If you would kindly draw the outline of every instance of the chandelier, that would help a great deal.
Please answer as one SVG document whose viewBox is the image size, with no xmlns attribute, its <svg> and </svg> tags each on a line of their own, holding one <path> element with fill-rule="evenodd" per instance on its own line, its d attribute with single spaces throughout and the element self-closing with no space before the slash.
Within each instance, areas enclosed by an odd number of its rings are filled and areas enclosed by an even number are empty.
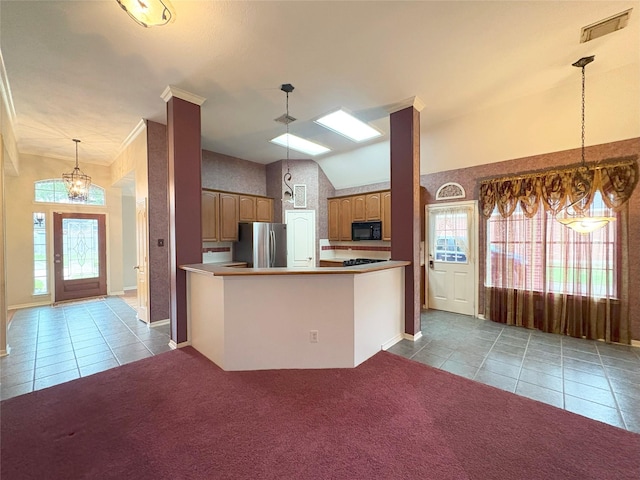
<svg viewBox="0 0 640 480">
<path fill-rule="evenodd" d="M 559 218 L 556 215 L 556 220 L 567 227 L 579 233 L 584 234 L 590 233 L 603 227 L 616 219 L 614 217 L 596 216 L 588 216 L 585 208 L 591 191 L 593 186 L 593 177 L 592 172 L 588 168 L 585 161 L 585 66 L 594 61 L 595 56 L 588 57 L 583 57 L 571 65 L 582 69 L 582 100 L 581 98 L 582 111 L 581 164 L 573 174 L 572 182 L 573 190 L 578 194 L 578 198 L 564 208 L 567 213 L 567 217 Z M 577 214 L 568 214 L 568 208 L 572 208 Z"/>
<path fill-rule="evenodd" d="M 154 26 L 160 26 L 165 25 L 173 21 L 175 16 L 171 5 L 168 0 L 116 0 L 123 10 L 126 11 L 133 20 L 140 25 L 146 28 Z"/>
<path fill-rule="evenodd" d="M 86 202 L 88 197 L 89 189 L 91 185 L 91 177 L 85 174 L 79 169 L 78 160 L 78 145 L 81 141 L 77 139 L 73 139 L 76 145 L 75 167 L 71 173 L 65 173 L 61 176 L 66 188 L 69 200 L 75 202 Z"/>
</svg>

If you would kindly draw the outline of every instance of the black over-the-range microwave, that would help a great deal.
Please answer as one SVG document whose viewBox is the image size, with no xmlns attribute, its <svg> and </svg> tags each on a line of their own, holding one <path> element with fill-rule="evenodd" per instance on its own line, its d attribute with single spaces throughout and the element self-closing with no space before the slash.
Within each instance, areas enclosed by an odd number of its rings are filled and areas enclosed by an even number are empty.
<svg viewBox="0 0 640 480">
<path fill-rule="evenodd" d="M 363 240 L 382 240 L 382 236 L 381 221 L 371 221 L 367 222 L 352 222 L 352 240 L 356 241 Z"/>
</svg>

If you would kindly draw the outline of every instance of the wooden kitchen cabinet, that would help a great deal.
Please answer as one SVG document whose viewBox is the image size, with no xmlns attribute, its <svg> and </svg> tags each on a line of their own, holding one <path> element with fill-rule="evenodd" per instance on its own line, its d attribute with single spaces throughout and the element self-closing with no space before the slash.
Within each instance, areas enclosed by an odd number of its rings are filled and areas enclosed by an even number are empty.
<svg viewBox="0 0 640 480">
<path fill-rule="evenodd" d="M 272 198 L 256 197 L 256 221 L 261 222 L 273 222 L 274 215 L 273 200 Z"/>
<path fill-rule="evenodd" d="M 368 221 L 381 220 L 381 198 L 382 192 L 377 192 L 375 193 L 367 194 L 365 198 L 365 220 Z"/>
<path fill-rule="evenodd" d="M 203 241 L 218 241 L 218 211 L 219 193 L 208 191 L 202 191 L 201 196 L 202 231 L 202 237 Z"/>
<path fill-rule="evenodd" d="M 346 241 L 351 240 L 351 223 L 359 221 L 382 221 L 382 240 L 391 240 L 391 191 L 380 191 L 366 194 L 338 197 L 328 199 L 328 236 L 330 241 Z"/>
<path fill-rule="evenodd" d="M 239 206 L 239 195 L 227 193 L 220 193 L 219 200 L 219 241 L 238 241 Z"/>
<path fill-rule="evenodd" d="M 341 198 L 339 205 L 339 240 L 348 241 L 352 239 L 351 229 L 352 217 L 352 200 L 351 196 L 346 198 Z"/>
<path fill-rule="evenodd" d="M 366 195 L 358 195 L 351 198 L 352 206 L 352 221 L 358 222 L 359 221 L 366 221 Z"/>
<path fill-rule="evenodd" d="M 391 241 L 391 191 L 381 192 L 381 208 L 382 230 L 382 240 Z"/>
<path fill-rule="evenodd" d="M 340 199 L 328 199 L 328 240 L 339 241 L 340 239 Z"/>
<path fill-rule="evenodd" d="M 247 195 L 239 195 L 239 222 L 252 222 L 256 221 L 256 197 Z"/>
</svg>

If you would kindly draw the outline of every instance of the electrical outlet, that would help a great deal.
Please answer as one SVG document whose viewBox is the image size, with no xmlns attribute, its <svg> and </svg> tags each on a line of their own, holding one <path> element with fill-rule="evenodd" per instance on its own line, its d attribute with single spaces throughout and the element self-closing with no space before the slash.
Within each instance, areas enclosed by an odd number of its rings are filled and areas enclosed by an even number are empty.
<svg viewBox="0 0 640 480">
<path fill-rule="evenodd" d="M 309 336 L 310 343 L 318 343 L 318 330 L 311 330 Z"/>
</svg>

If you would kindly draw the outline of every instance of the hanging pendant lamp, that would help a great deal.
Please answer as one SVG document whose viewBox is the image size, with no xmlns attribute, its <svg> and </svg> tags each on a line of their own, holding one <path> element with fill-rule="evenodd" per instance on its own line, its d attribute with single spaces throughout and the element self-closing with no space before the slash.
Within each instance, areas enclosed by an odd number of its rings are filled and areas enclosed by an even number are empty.
<svg viewBox="0 0 640 480">
<path fill-rule="evenodd" d="M 585 66 L 594 61 L 595 56 L 583 57 L 571 65 L 582 69 L 582 128 L 581 161 L 580 165 L 573 174 L 572 184 L 579 197 L 571 203 L 559 211 L 565 210 L 567 216 L 560 218 L 556 216 L 556 220 L 567 227 L 579 233 L 584 234 L 590 233 L 604 227 L 611 222 L 615 221 L 615 217 L 593 216 L 585 215 L 584 208 L 576 209 L 581 213 L 572 215 L 568 214 L 568 209 L 575 207 L 587 200 L 592 189 L 593 185 L 593 175 L 590 173 L 585 160 Z"/>
<path fill-rule="evenodd" d="M 75 202 L 86 202 L 88 198 L 89 189 L 91 185 L 91 177 L 85 174 L 79 169 L 78 158 L 78 145 L 81 141 L 77 139 L 73 139 L 76 145 L 75 167 L 71 173 L 66 173 L 61 176 L 66 188 L 69 200 Z"/>
<path fill-rule="evenodd" d="M 283 194 L 283 201 L 289 203 L 293 203 L 293 190 L 290 183 L 292 176 L 289 167 L 290 156 L 289 139 L 289 124 L 297 119 L 289 115 L 289 95 L 294 89 L 293 85 L 289 84 L 281 84 L 281 91 L 286 92 L 286 113 L 275 120 L 286 125 L 286 149 L 287 171 L 283 177 L 283 181 L 286 186 L 286 189 Z"/>
</svg>

